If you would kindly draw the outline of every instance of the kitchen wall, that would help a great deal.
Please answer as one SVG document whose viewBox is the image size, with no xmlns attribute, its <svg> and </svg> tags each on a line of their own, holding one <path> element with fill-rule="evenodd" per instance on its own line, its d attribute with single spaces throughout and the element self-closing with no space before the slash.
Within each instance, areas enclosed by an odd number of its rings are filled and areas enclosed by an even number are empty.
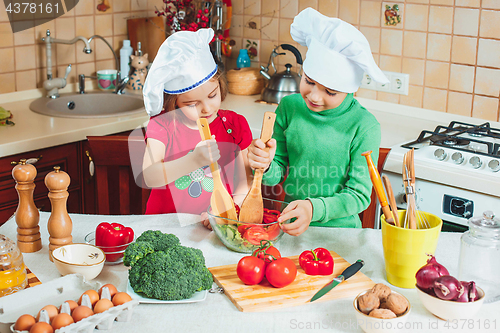
<svg viewBox="0 0 500 333">
<path fill-rule="evenodd" d="M 0 0 L 0 94 L 5 93 L 40 88 L 46 78 L 46 65 L 45 46 L 41 39 L 48 28 L 51 32 L 51 36 L 62 39 L 71 39 L 79 35 L 88 38 L 95 34 L 103 36 L 114 48 L 117 54 L 122 46 L 122 40 L 127 39 L 127 28 L 126 19 L 131 18 L 154 16 L 155 5 L 159 7 L 163 4 L 163 0 L 105 0 L 110 4 L 110 8 L 103 12 L 97 10 L 97 5 L 103 1 L 97 0 L 80 0 L 74 8 L 62 16 L 45 24 L 13 34 L 5 9 L 4 2 Z M 72 64 L 72 70 L 69 76 L 69 82 L 75 82 L 78 74 L 95 75 L 96 71 L 102 69 L 116 69 L 112 51 L 99 39 L 91 41 L 92 54 L 83 53 L 84 44 L 80 41 L 73 45 L 53 44 L 52 49 L 53 74 L 58 77 L 63 77 L 68 64 Z M 24 24 L 22 21 L 15 24 Z"/>
<path fill-rule="evenodd" d="M 357 96 L 463 115 L 494 121 L 499 121 L 500 63 L 500 0 L 414 0 L 398 1 L 364 0 L 233 0 L 233 19 L 230 33 L 236 44 L 229 67 L 234 67 L 239 48 L 246 46 L 248 40 L 258 42 L 258 54 L 251 66 L 267 65 L 269 55 L 274 46 L 283 43 L 289 43 L 298 47 L 305 58 L 306 48 L 294 43 L 289 33 L 290 25 L 295 15 L 304 8 L 311 7 L 330 17 L 338 17 L 356 26 L 368 39 L 376 61 L 383 70 L 410 74 L 409 96 L 359 89 Z M 385 25 L 384 6 L 398 4 L 401 22 L 395 26 Z M 281 71 L 285 63 L 296 64 L 293 55 L 276 57 Z"/>
</svg>

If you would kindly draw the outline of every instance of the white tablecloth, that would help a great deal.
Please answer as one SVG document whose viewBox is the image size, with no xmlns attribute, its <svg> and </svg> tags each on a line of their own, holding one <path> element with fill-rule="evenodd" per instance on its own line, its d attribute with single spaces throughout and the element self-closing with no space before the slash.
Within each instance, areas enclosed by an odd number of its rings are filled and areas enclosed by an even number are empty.
<svg viewBox="0 0 500 333">
<path fill-rule="evenodd" d="M 224 294 L 209 294 L 204 302 L 189 304 L 141 304 L 134 309 L 134 317 L 129 323 L 115 323 L 110 332 L 221 332 L 295 332 L 299 331 L 362 332 L 357 325 L 351 298 L 313 303 L 266 312 L 252 313 L 240 312 Z M 334 251 L 351 263 L 363 258 L 365 265 L 361 271 L 377 283 L 385 283 L 408 298 L 413 307 L 404 332 L 475 332 L 479 331 L 496 332 L 500 331 L 500 302 L 483 305 L 479 314 L 472 320 L 466 322 L 450 323 L 437 319 L 423 307 L 415 289 L 402 289 L 389 285 L 386 279 L 380 230 L 363 229 L 309 228 L 301 237 L 293 237 L 286 234 L 276 245 L 284 256 L 299 255 L 303 250 L 322 246 Z M 243 254 L 227 250 L 214 233 L 206 229 L 199 223 L 194 223 L 194 216 L 186 215 L 114 216 L 104 216 L 71 214 L 73 225 L 73 242 L 83 242 L 86 234 L 93 231 L 99 223 L 104 221 L 120 223 L 132 227 L 137 235 L 149 229 L 176 234 L 183 245 L 197 247 L 203 251 L 208 267 L 237 263 Z M 43 283 L 61 277 L 56 268 L 49 260 L 47 222 L 50 214 L 41 212 L 40 217 L 40 227 L 42 236 L 43 248 L 38 252 L 24 254 L 25 263 Z M 436 253 L 439 262 L 449 269 L 450 274 L 457 276 L 460 234 L 442 232 L 440 237 Z M 121 292 L 126 290 L 128 268 L 121 265 L 106 266 L 96 280 L 102 283 L 113 283 Z M 16 241 L 17 226 L 13 218 L 0 227 L 0 233 Z M 490 323 L 490 330 L 483 329 L 486 322 Z"/>
</svg>

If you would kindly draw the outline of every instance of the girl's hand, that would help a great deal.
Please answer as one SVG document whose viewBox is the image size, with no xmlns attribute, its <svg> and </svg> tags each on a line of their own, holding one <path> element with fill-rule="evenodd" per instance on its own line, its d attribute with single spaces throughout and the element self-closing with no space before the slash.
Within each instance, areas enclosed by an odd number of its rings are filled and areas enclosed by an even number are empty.
<svg viewBox="0 0 500 333">
<path fill-rule="evenodd" d="M 272 139 L 267 142 L 267 145 L 263 143 L 263 141 L 259 139 L 254 139 L 248 149 L 249 150 L 248 154 L 249 164 L 252 169 L 267 169 L 274 157 L 276 150 L 276 140 Z M 265 151 L 266 145 L 269 149 L 269 151 Z"/>
<path fill-rule="evenodd" d="M 217 161 L 220 157 L 220 152 L 216 141 L 213 135 L 212 138 L 213 139 L 200 141 L 196 146 L 193 152 L 193 157 L 198 165 L 202 167 L 208 165 Z"/>
<path fill-rule="evenodd" d="M 208 217 L 208 213 L 205 211 L 206 212 L 202 212 L 200 215 L 201 222 L 207 229 L 212 230 L 212 228 L 209 221 Z"/>
<path fill-rule="evenodd" d="M 285 232 L 293 236 L 298 236 L 307 230 L 311 222 L 313 210 L 312 203 L 308 200 L 297 200 L 292 202 L 283 210 L 278 219 L 280 223 L 292 218 L 297 218 L 293 223 L 285 224 L 280 224 L 281 229 Z"/>
</svg>

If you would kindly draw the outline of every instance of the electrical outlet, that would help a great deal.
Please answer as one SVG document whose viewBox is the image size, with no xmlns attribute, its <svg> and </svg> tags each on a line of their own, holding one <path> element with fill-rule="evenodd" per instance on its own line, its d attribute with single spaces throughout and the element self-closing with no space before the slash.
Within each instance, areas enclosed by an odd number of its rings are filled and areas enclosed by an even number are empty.
<svg viewBox="0 0 500 333">
<path fill-rule="evenodd" d="M 391 73 L 390 77 L 391 91 L 393 93 L 399 94 L 408 95 L 409 91 L 409 74 L 399 73 Z"/>
<path fill-rule="evenodd" d="M 409 74 L 384 71 L 383 72 L 390 82 L 386 84 L 381 84 L 373 80 L 369 75 L 365 73 L 360 87 L 361 88 L 398 94 L 408 95 L 409 85 Z"/>
</svg>

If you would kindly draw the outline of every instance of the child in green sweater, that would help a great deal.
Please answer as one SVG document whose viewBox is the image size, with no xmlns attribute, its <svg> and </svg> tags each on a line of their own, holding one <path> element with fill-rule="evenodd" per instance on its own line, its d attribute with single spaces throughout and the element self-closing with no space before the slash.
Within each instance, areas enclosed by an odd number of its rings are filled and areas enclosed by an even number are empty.
<svg viewBox="0 0 500 333">
<path fill-rule="evenodd" d="M 249 163 L 252 168 L 266 168 L 262 183 L 271 186 L 278 184 L 286 177 L 283 187 L 286 194 L 285 201 L 290 202 L 279 218 L 280 223 L 294 217 L 293 223 L 281 225 L 284 232 L 297 236 L 306 231 L 309 226 L 340 227 L 362 227 L 358 214 L 369 206 L 372 187 L 365 158 L 360 153 L 373 150 L 372 159 L 377 163 L 381 135 L 380 125 L 374 116 L 358 103 L 353 94 L 359 87 L 365 71 L 377 82 L 388 83 L 387 79 L 374 61 L 366 38 L 353 26 L 339 19 L 327 17 L 309 7 L 296 16 L 291 26 L 291 35 L 296 42 L 308 47 L 300 88 L 300 94 L 294 94 L 283 98 L 276 111 L 277 116 L 272 140 L 267 143 L 268 152 L 264 150 L 266 146 L 260 139 L 254 140 L 249 148 Z"/>
</svg>

